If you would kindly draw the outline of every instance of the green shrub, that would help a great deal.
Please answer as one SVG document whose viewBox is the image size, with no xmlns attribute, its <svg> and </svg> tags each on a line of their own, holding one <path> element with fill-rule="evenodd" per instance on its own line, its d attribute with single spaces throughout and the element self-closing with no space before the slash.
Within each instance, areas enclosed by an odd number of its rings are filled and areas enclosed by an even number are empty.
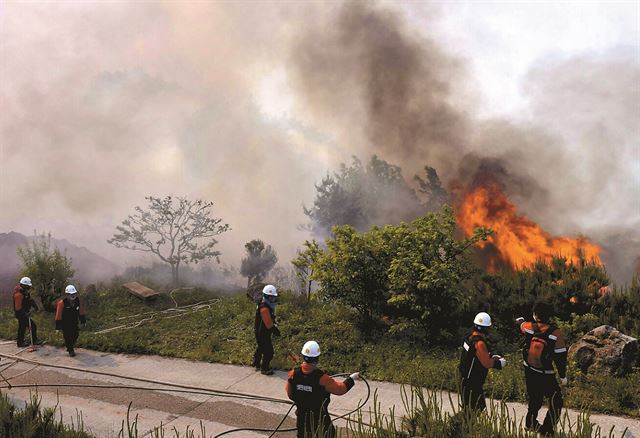
<svg viewBox="0 0 640 438">
<path fill-rule="evenodd" d="M 44 309 L 48 311 L 53 311 L 55 300 L 63 295 L 65 287 L 68 281 L 74 274 L 70 259 L 56 247 L 51 248 L 51 234 L 45 235 L 44 233 L 39 235 L 35 234 L 31 242 L 23 247 L 18 247 L 17 252 L 22 264 L 21 269 L 21 275 L 30 277 L 33 283 L 36 294 L 41 299 Z"/>
<path fill-rule="evenodd" d="M 629 286 L 612 288 L 610 292 L 604 295 L 594 306 L 593 312 L 599 315 L 603 324 L 607 324 L 615 327 L 624 333 L 637 338 L 640 338 L 640 306 L 640 277 L 636 275 Z"/>
<path fill-rule="evenodd" d="M 57 408 L 41 408 L 40 400 L 36 395 L 32 395 L 31 399 L 23 409 L 16 408 L 9 400 L 6 395 L 0 393 L 0 437 L 15 438 L 38 438 L 42 437 L 53 438 L 92 438 L 93 436 L 84 431 L 82 416 L 78 412 L 76 418 L 75 425 L 69 426 L 63 424 L 61 420 L 56 419 L 56 414 L 59 412 Z"/>
<path fill-rule="evenodd" d="M 568 344 L 574 343 L 585 334 L 595 328 L 601 325 L 601 319 L 599 316 L 589 313 L 582 315 L 578 315 L 573 313 L 568 321 L 557 321 L 557 326 L 562 332 Z"/>
</svg>

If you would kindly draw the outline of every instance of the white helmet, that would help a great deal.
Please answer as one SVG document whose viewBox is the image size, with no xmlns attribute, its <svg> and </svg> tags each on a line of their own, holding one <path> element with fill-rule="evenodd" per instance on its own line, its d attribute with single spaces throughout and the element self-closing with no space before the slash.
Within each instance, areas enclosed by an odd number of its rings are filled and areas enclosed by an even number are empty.
<svg viewBox="0 0 640 438">
<path fill-rule="evenodd" d="M 266 285 L 263 289 L 263 291 L 262 291 L 264 295 L 273 296 L 278 296 L 276 287 L 272 285 Z"/>
<path fill-rule="evenodd" d="M 483 327 L 490 327 L 492 324 L 491 317 L 485 312 L 480 312 L 475 316 L 474 320 L 474 324 Z"/>
<path fill-rule="evenodd" d="M 22 285 L 29 286 L 31 287 L 32 285 L 32 280 L 28 277 L 22 277 L 20 281 L 21 286 Z"/>
<path fill-rule="evenodd" d="M 304 344 L 304 345 L 301 352 L 302 355 L 308 357 L 315 357 L 313 358 L 320 356 L 321 353 L 319 344 L 315 341 L 309 341 Z"/>
<path fill-rule="evenodd" d="M 77 292 L 76 288 L 72 285 L 67 285 L 65 289 L 65 293 L 72 295 L 72 294 L 76 294 Z"/>
</svg>

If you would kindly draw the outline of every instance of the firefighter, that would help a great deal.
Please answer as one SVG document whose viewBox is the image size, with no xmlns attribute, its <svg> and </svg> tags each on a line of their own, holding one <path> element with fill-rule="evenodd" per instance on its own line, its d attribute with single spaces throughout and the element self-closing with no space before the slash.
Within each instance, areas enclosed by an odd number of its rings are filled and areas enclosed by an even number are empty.
<svg viewBox="0 0 640 438">
<path fill-rule="evenodd" d="M 28 325 L 31 335 L 32 343 L 35 345 L 40 343 L 37 337 L 37 326 L 30 316 L 32 307 L 35 311 L 39 310 L 35 302 L 31 297 L 30 290 L 32 287 L 32 280 L 28 277 L 23 277 L 15 288 L 13 297 L 14 311 L 14 315 L 18 321 L 17 344 L 18 347 L 24 347 L 26 346 L 24 338 L 25 332 Z"/>
<path fill-rule="evenodd" d="M 301 352 L 303 359 L 302 365 L 293 369 L 289 372 L 285 389 L 288 396 L 296 404 L 296 414 L 297 438 L 317 437 L 326 438 L 334 438 L 336 433 L 328 411 L 328 406 L 330 402 L 330 394 L 342 395 L 348 392 L 359 378 L 359 373 L 354 373 L 341 382 L 335 380 L 317 367 L 321 352 L 319 344 L 315 341 L 309 341 L 304 344 Z"/>
<path fill-rule="evenodd" d="M 275 312 L 277 296 L 277 290 L 275 286 L 271 285 L 266 285 L 263 289 L 263 296 L 261 302 L 257 305 L 255 317 L 255 334 L 257 345 L 253 361 L 253 365 L 256 370 L 260 370 L 263 375 L 271 375 L 275 372 L 270 368 L 270 361 L 272 360 L 274 353 L 272 341 L 272 334 L 275 336 L 280 336 L 280 332 L 276 323 Z"/>
<path fill-rule="evenodd" d="M 526 429 L 538 431 L 545 436 L 553 436 L 553 431 L 559 419 L 563 404 L 563 400 L 560 385 L 565 386 L 567 382 L 566 374 L 567 362 L 567 350 L 565 340 L 559 329 L 550 322 L 553 311 L 552 305 L 541 301 L 533 307 L 533 322 L 529 322 L 522 318 L 515 320 L 524 336 L 523 360 L 526 384 L 529 401 L 525 425 Z M 548 398 L 550 407 L 541 426 L 537 420 L 538 412 L 542 405 L 545 397 Z M 560 379 L 559 386 L 553 366 L 554 362 Z"/>
<path fill-rule="evenodd" d="M 469 334 L 464 340 L 460 360 L 459 369 L 461 380 L 461 384 L 463 407 L 470 409 L 481 411 L 486 408 L 483 386 L 489 369 L 494 368 L 500 370 L 504 368 L 506 364 L 506 359 L 500 355 L 490 353 L 486 338 L 487 333 L 492 325 L 491 318 L 486 312 L 479 312 L 474 319 L 474 327 Z"/>
<path fill-rule="evenodd" d="M 58 332 L 62 330 L 66 348 L 70 357 L 74 357 L 76 354 L 74 350 L 75 342 L 77 341 L 79 333 L 78 323 L 80 322 L 84 325 L 86 321 L 85 311 L 78 297 L 76 288 L 72 285 L 68 285 L 65 289 L 65 296 L 58 301 L 56 307 L 55 327 Z"/>
</svg>

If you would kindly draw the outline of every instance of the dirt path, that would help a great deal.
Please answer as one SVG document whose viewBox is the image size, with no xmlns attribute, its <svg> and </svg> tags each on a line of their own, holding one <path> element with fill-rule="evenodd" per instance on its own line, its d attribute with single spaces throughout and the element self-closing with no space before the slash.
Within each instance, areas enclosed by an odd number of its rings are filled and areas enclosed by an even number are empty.
<svg viewBox="0 0 640 438">
<path fill-rule="evenodd" d="M 202 425 L 208 437 L 238 427 L 275 428 L 289 408 L 287 404 L 267 401 L 220 397 L 215 395 L 121 389 L 39 386 L 38 393 L 44 406 L 60 406 L 65 422 L 77 424 L 81 420 L 85 429 L 100 437 L 116 437 L 127 414 L 127 408 L 131 402 L 131 420 L 137 417 L 138 432 L 146 432 L 163 423 L 166 432 L 171 432 L 174 428 L 183 435 L 188 425 L 199 436 Z M 250 368 L 232 365 L 214 364 L 159 357 L 112 354 L 77 349 L 78 356 L 70 359 L 62 349 L 45 346 L 34 352 L 23 351 L 18 356 L 50 364 L 61 365 L 126 376 L 157 380 L 215 390 L 223 390 L 263 396 L 287 401 L 284 391 L 286 373 L 281 371 L 270 377 L 264 376 Z M 11 361 L 4 357 L 0 362 L 0 373 L 14 385 L 25 384 L 68 384 L 161 387 L 156 385 L 110 376 L 104 376 L 76 371 L 50 368 L 23 363 L 16 363 L 8 368 L 3 367 Z M 394 407 L 396 416 L 400 417 L 404 413 L 400 385 L 384 382 L 371 382 L 372 390 L 376 390 L 382 413 Z M 628 418 L 593 414 L 591 420 L 607 432 L 613 428 L 615 435 L 620 436 L 623 429 L 628 428 L 627 437 L 640 437 L 640 421 Z M 332 397 L 331 412 L 338 414 L 349 412 L 366 396 L 366 387 L 360 383 L 344 397 Z M 20 404 L 29 399 L 32 388 L 12 388 L 6 392 L 15 404 Z M 508 403 L 509 409 L 521 418 L 526 412 L 526 406 L 519 403 Z M 12 355 L 18 351 L 13 344 L 2 344 L 0 353 Z M 446 410 L 451 410 L 449 393 L 440 393 L 442 404 Z M 252 437 L 269 435 L 244 431 L 230 436 Z M 294 427 L 293 416 L 285 422 L 284 427 Z M 277 433 L 277 437 L 294 437 L 295 433 Z M 457 394 L 451 394 L 453 403 L 457 405 Z M 575 421 L 576 413 L 570 411 L 570 417 Z"/>
</svg>

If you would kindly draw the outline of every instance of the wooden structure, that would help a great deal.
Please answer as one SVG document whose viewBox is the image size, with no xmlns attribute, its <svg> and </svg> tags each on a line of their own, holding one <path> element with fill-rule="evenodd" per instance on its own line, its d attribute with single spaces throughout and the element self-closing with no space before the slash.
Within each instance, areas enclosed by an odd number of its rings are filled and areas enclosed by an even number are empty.
<svg viewBox="0 0 640 438">
<path fill-rule="evenodd" d="M 161 294 L 156 291 L 145 286 L 137 282 L 130 282 L 123 284 L 123 287 L 127 289 L 130 293 L 139 298 L 143 300 L 154 300 Z"/>
</svg>

